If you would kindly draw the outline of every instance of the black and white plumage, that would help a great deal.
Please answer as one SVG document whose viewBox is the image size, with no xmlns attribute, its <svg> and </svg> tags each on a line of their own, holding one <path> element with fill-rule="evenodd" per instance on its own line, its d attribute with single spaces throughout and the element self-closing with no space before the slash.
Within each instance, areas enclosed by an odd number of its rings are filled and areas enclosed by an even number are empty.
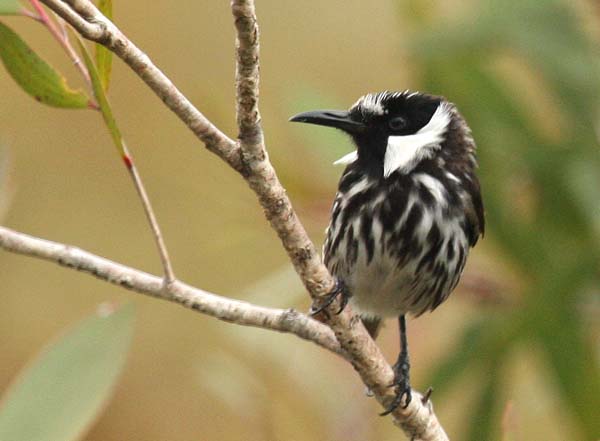
<svg viewBox="0 0 600 441">
<path fill-rule="evenodd" d="M 324 261 L 331 273 L 339 280 L 344 304 L 349 297 L 358 309 L 370 333 L 376 336 L 381 318 L 392 316 L 399 317 L 402 343 L 401 354 L 395 367 L 398 398 L 387 411 L 394 409 L 405 395 L 405 406 L 410 401 L 409 370 L 405 331 L 405 316 L 408 312 L 416 316 L 436 308 L 447 298 L 459 281 L 469 250 L 484 232 L 484 215 L 479 183 L 476 174 L 475 144 L 468 126 L 454 105 L 441 97 L 406 91 L 363 95 L 348 111 L 313 111 L 297 115 L 291 120 L 334 127 L 343 130 L 352 137 L 357 150 L 335 162 L 346 164 L 333 205 L 331 218 L 324 246 Z M 335 290 L 325 304 L 331 303 L 339 292 Z"/>
</svg>

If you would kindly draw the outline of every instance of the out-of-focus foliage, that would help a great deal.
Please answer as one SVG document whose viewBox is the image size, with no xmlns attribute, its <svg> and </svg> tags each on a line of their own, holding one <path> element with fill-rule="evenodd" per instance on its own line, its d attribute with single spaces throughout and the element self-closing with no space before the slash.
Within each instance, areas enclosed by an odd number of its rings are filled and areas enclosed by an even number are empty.
<svg viewBox="0 0 600 441">
<path fill-rule="evenodd" d="M 474 365 L 484 373 L 479 398 L 472 404 L 475 417 L 468 420 L 470 440 L 493 439 L 499 424 L 499 414 L 509 396 L 502 392 L 510 382 L 505 373 L 505 360 L 525 341 L 540 348 L 557 387 L 565 413 L 575 418 L 578 434 L 589 441 L 600 436 L 600 381 L 597 352 L 592 343 L 586 309 L 599 294 L 600 278 L 600 151 L 596 129 L 599 120 L 600 86 L 598 43 L 584 33 L 581 18 L 570 2 L 525 0 L 512 1 L 486 0 L 479 2 L 451 23 L 429 16 L 420 7 L 422 2 L 401 2 L 404 17 L 412 11 L 416 31 L 407 46 L 414 62 L 421 66 L 423 90 L 446 95 L 457 104 L 469 122 L 479 147 L 480 168 L 487 215 L 487 240 L 493 241 L 525 283 L 522 295 L 511 307 L 486 312 L 485 323 L 467 328 L 463 341 L 433 373 L 432 382 L 438 393 L 448 388 L 456 376 Z"/>
<path fill-rule="evenodd" d="M 18 35 L 5 25 L 0 22 L 0 56 L 7 70 L 23 90 L 40 102 L 51 106 L 67 108 L 87 108 L 89 100 L 83 91 L 70 89 L 65 80 L 56 70 L 34 52 Z"/>
<path fill-rule="evenodd" d="M 123 368 L 133 332 L 133 306 L 127 306 L 114 310 L 114 306 L 105 304 L 100 306 L 96 313 L 48 347 L 32 363 L 5 394 L 0 405 L 0 439 L 16 441 L 37 441 L 76 440 L 81 438 L 83 432 L 88 429 L 103 408 L 109 397 L 119 373 Z"/>
</svg>

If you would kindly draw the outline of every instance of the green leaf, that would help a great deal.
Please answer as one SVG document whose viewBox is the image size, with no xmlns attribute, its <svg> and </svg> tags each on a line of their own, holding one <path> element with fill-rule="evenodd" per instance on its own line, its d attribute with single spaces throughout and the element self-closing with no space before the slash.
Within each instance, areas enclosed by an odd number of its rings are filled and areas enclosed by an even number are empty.
<svg viewBox="0 0 600 441">
<path fill-rule="evenodd" d="M 122 158 L 126 158 L 127 156 L 123 138 L 117 125 L 100 78 L 99 73 L 84 43 L 79 36 L 75 35 L 85 63 L 89 73 L 92 84 L 93 91 L 101 111 L 107 127 L 115 145 Z"/>
<path fill-rule="evenodd" d="M 108 90 L 112 68 L 112 52 L 102 45 L 97 43 L 95 46 L 95 59 L 100 79 L 104 90 Z M 113 16 L 112 11 L 112 0 L 99 0 L 98 7 L 101 13 L 111 20 Z"/>
<path fill-rule="evenodd" d="M 582 294 L 581 285 L 585 286 L 585 279 L 590 280 L 590 287 L 595 285 L 593 277 L 597 272 L 597 261 L 579 259 L 573 262 L 563 262 L 564 268 L 560 271 L 553 271 L 550 267 L 544 277 L 536 288 L 537 293 L 527 296 L 533 299 L 541 299 L 523 311 L 528 314 L 530 328 L 528 332 L 537 336 L 547 354 L 548 364 L 555 375 L 556 383 L 561 398 L 578 421 L 586 435 L 584 439 L 596 439 L 600 429 L 600 421 L 597 416 L 597 410 L 600 406 L 600 368 L 597 357 L 593 356 L 595 348 L 587 334 L 578 301 Z"/>
<path fill-rule="evenodd" d="M 0 439 L 15 441 L 67 441 L 79 439 L 98 415 L 107 402 L 119 373 L 123 367 L 132 336 L 133 324 L 133 306 L 127 306 L 114 310 L 101 306 L 98 311 L 45 349 L 23 372 L 5 395 L 0 410 Z"/>
<path fill-rule="evenodd" d="M 37 55 L 20 37 L 4 24 L 0 23 L 0 57 L 9 73 L 22 89 L 38 101 L 51 106 L 65 108 L 88 108 L 90 100 L 83 91 L 70 89 L 67 85 L 65 79 L 53 68 Z"/>
<path fill-rule="evenodd" d="M 23 8 L 19 1 L 15 0 L 0 0 L 0 15 L 15 15 L 19 13 Z"/>
</svg>

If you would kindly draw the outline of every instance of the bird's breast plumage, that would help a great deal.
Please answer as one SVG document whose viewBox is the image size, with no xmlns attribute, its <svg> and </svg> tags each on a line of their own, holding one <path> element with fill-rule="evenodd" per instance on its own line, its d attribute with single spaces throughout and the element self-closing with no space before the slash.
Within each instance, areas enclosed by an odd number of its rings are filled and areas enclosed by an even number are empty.
<svg viewBox="0 0 600 441">
<path fill-rule="evenodd" d="M 463 270 L 469 248 L 480 233 L 467 214 L 473 204 L 470 193 L 464 188 L 464 181 L 475 178 L 458 170 L 454 173 L 445 167 L 437 167 L 435 162 L 440 162 L 440 157 L 421 164 L 408 174 L 395 173 L 388 177 L 374 176 L 364 172 L 359 163 L 350 164 L 342 176 L 332 210 L 332 215 L 324 246 L 324 259 L 329 270 L 345 284 L 353 301 L 363 314 L 379 316 L 394 316 L 410 312 L 416 315 L 435 308 L 446 299 L 457 283 Z"/>
</svg>

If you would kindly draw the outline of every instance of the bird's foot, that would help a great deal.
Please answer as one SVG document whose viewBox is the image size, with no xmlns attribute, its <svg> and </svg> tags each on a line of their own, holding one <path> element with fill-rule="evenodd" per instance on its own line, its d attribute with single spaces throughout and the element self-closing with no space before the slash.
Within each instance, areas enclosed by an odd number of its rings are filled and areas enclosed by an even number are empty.
<svg viewBox="0 0 600 441">
<path fill-rule="evenodd" d="M 309 313 L 313 316 L 318 314 L 322 312 L 328 317 L 330 317 L 328 312 L 326 309 L 335 301 L 338 296 L 340 296 L 340 306 L 338 310 L 335 314 L 337 315 L 341 313 L 349 302 L 350 297 L 347 292 L 347 290 L 343 282 L 336 277 L 334 287 L 328 294 L 317 300 L 322 303 L 318 305 L 312 304 Z"/>
<path fill-rule="evenodd" d="M 409 378 L 409 372 L 410 366 L 408 360 L 408 355 L 401 353 L 397 363 L 393 366 L 394 374 L 395 374 L 393 383 L 389 386 L 395 388 L 395 397 L 391 404 L 379 415 L 383 416 L 387 415 L 394 411 L 404 401 L 402 408 L 406 410 L 412 399 L 412 393 Z"/>
</svg>

